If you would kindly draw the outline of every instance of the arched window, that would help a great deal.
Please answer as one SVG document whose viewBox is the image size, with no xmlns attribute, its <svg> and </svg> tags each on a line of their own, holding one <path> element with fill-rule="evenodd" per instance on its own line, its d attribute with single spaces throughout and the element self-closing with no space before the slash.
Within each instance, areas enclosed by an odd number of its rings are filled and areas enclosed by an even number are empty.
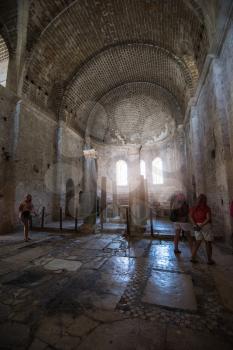
<svg viewBox="0 0 233 350">
<path fill-rule="evenodd" d="M 128 184 L 128 178 L 127 163 L 125 161 L 121 160 L 118 160 L 116 164 L 116 177 L 117 185 L 120 186 L 127 186 Z"/>
<path fill-rule="evenodd" d="M 8 49 L 6 45 L 4 40 L 0 34 L 0 85 L 5 86 L 6 86 L 7 73 L 8 69 L 9 55 Z"/>
<path fill-rule="evenodd" d="M 162 184 L 164 183 L 163 176 L 163 166 L 161 158 L 155 158 L 152 163 L 152 174 L 153 184 Z"/>
<path fill-rule="evenodd" d="M 146 170 L 145 161 L 144 160 L 140 160 L 140 173 L 144 178 L 145 180 L 146 178 Z"/>
</svg>

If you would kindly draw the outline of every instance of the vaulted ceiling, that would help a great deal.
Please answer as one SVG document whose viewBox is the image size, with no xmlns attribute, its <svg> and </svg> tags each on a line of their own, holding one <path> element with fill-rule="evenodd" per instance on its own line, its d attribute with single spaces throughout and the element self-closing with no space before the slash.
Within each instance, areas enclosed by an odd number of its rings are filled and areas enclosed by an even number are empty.
<svg viewBox="0 0 233 350">
<path fill-rule="evenodd" d="M 102 141 L 109 131 L 93 132 L 94 128 L 90 128 L 90 116 L 96 108 L 96 104 L 106 103 L 106 96 L 112 96 L 107 104 L 110 111 L 109 115 L 98 113 L 99 124 L 103 126 L 110 123 L 103 123 L 104 118 L 111 120 L 115 104 L 119 97 L 119 91 L 137 91 L 136 95 L 141 94 L 141 102 L 148 93 L 148 85 L 153 101 L 156 95 L 159 105 L 164 106 L 165 99 L 169 110 L 170 99 L 173 99 L 176 112 L 172 114 L 176 123 L 181 123 L 180 114 L 184 116 L 189 100 L 193 96 L 211 41 L 212 24 L 207 0 L 55 0 L 31 0 L 27 42 L 27 57 L 23 90 L 24 96 L 43 107 L 52 111 L 59 117 L 85 136 L 87 128 L 93 137 Z M 119 136 L 131 142 L 135 137 L 131 137 L 126 133 Z M 132 116 L 132 109 L 128 121 L 130 127 Z M 139 110 L 134 110 L 136 116 Z M 160 92 L 156 94 L 151 90 Z M 218 0 L 213 0 L 213 5 Z"/>
</svg>

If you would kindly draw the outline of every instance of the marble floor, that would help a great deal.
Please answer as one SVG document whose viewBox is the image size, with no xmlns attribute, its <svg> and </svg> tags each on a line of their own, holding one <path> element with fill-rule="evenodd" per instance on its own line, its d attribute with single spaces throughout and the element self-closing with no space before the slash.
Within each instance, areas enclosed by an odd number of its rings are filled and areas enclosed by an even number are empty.
<svg viewBox="0 0 233 350">
<path fill-rule="evenodd" d="M 54 233 L 32 232 L 30 244 L 23 242 L 21 232 L 1 237 L 0 242 L 0 349 L 24 349 L 35 350 L 54 349 L 103 350 L 107 349 L 120 350 L 161 350 L 232 349 L 233 343 L 233 255 L 230 249 L 219 243 L 214 244 L 215 267 L 206 264 L 205 251 L 201 249 L 198 258 L 199 264 L 192 265 L 189 260 L 190 253 L 186 242 L 181 242 L 180 247 L 182 254 L 178 256 L 174 255 L 172 241 L 158 241 L 149 236 L 139 240 L 128 240 L 117 232 L 88 235 L 65 233 Z"/>
</svg>

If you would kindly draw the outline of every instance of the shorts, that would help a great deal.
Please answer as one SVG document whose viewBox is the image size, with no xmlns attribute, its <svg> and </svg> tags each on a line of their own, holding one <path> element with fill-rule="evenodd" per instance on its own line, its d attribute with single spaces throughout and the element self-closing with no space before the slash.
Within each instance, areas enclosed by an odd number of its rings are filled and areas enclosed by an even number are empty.
<svg viewBox="0 0 233 350">
<path fill-rule="evenodd" d="M 196 240 L 199 241 L 203 240 L 203 239 L 207 242 L 212 242 L 214 239 L 211 228 L 211 226 L 210 224 L 206 224 L 200 231 L 194 231 L 195 237 Z"/>
<path fill-rule="evenodd" d="M 181 229 L 183 231 L 190 231 L 192 230 L 192 226 L 191 224 L 186 222 L 187 223 L 181 222 L 175 222 L 174 225 L 175 229 Z"/>
<path fill-rule="evenodd" d="M 23 223 L 24 224 L 28 223 L 29 222 L 31 218 L 31 214 L 30 211 L 26 211 L 22 213 L 21 216 L 21 220 Z"/>
</svg>

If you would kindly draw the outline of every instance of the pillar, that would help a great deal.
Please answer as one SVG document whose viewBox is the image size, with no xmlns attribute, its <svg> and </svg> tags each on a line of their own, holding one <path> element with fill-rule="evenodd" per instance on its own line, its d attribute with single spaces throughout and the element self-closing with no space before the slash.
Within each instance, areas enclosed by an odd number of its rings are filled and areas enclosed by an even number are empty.
<svg viewBox="0 0 233 350">
<path fill-rule="evenodd" d="M 113 217 L 115 217 L 119 215 L 118 207 L 117 192 L 117 187 L 116 182 L 114 179 L 112 182 L 112 197 L 113 213 Z"/>
<path fill-rule="evenodd" d="M 95 158 L 84 158 L 83 181 L 83 190 L 80 202 L 80 214 L 83 218 L 84 224 L 82 227 L 82 230 L 88 233 L 93 232 L 95 227 L 96 222 L 97 206 L 97 166 Z M 84 149 L 91 149 L 90 145 L 85 145 Z"/>
<path fill-rule="evenodd" d="M 128 154 L 129 164 L 129 195 L 130 217 L 130 226 L 131 224 L 130 231 L 132 236 L 141 236 L 145 230 L 145 195 L 144 184 L 142 184 L 142 178 L 140 174 L 140 157 L 139 148 L 130 149 Z"/>
<path fill-rule="evenodd" d="M 100 214 L 102 218 L 102 221 L 103 223 L 106 222 L 106 216 L 107 202 L 107 179 L 106 177 L 102 177 L 101 180 L 101 193 L 100 210 Z"/>
</svg>

